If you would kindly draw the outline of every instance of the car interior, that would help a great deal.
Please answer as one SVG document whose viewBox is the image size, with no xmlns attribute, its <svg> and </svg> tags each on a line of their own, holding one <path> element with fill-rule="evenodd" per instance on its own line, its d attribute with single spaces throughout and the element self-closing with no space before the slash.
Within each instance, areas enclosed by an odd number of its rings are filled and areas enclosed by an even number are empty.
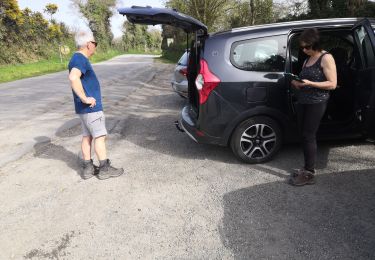
<svg viewBox="0 0 375 260">
<path fill-rule="evenodd" d="M 356 118 L 356 98 L 357 92 L 355 88 L 356 84 L 356 69 L 357 65 L 354 50 L 354 46 L 352 32 L 351 30 L 326 30 L 320 32 L 322 50 L 328 51 L 335 59 L 337 71 L 337 88 L 330 93 L 330 97 L 325 116 L 322 118 L 322 124 L 341 123 L 350 123 Z M 301 72 L 304 62 L 307 58 L 307 56 L 299 47 L 298 36 L 299 38 L 299 33 L 297 33 L 292 36 L 291 41 L 290 58 L 291 56 L 291 72 L 297 75 Z"/>
</svg>

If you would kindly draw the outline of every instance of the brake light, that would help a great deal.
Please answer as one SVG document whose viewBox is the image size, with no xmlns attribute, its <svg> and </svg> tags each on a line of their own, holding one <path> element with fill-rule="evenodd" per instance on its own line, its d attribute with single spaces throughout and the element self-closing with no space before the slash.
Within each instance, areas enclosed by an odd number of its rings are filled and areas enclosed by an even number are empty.
<svg viewBox="0 0 375 260">
<path fill-rule="evenodd" d="M 180 69 L 179 72 L 181 74 L 186 77 L 187 75 L 187 71 L 188 73 L 187 68 L 182 68 L 184 69 Z"/>
<path fill-rule="evenodd" d="M 200 70 L 195 82 L 197 88 L 199 93 L 200 98 L 199 100 L 200 104 L 204 104 L 207 100 L 212 90 L 216 88 L 220 82 L 221 82 L 219 78 L 210 71 L 207 63 L 204 59 L 200 59 Z"/>
</svg>

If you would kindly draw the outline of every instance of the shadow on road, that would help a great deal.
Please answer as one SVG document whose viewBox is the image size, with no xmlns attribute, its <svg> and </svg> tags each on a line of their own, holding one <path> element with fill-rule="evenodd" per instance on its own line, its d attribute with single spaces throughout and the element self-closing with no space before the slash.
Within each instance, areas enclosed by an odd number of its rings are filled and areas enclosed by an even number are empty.
<svg viewBox="0 0 375 260">
<path fill-rule="evenodd" d="M 226 194 L 223 199 L 224 215 L 220 229 L 221 240 L 235 255 L 237 259 L 375 259 L 375 173 L 375 169 L 351 171 L 319 176 L 317 185 L 300 188 L 287 185 L 283 182 L 275 182 L 234 191 Z"/>
<path fill-rule="evenodd" d="M 146 149 L 184 159 L 206 159 L 234 164 L 241 163 L 235 159 L 229 148 L 211 145 L 197 144 L 184 133 L 179 132 L 173 123 L 178 119 L 178 114 L 174 115 L 166 114 L 149 118 L 132 116 L 128 117 L 123 128 L 117 132 L 122 138 Z"/>
<path fill-rule="evenodd" d="M 81 126 L 81 120 L 80 120 L 77 115 L 77 118 L 72 119 L 66 122 L 56 130 L 55 135 L 58 137 L 63 137 L 61 138 L 68 137 L 72 137 L 76 136 L 81 135 L 82 131 Z"/>
<path fill-rule="evenodd" d="M 79 176 L 80 168 L 78 157 L 78 156 L 72 152 L 67 150 L 67 149 L 60 145 L 57 145 L 52 143 L 50 138 L 45 136 L 40 136 L 35 138 L 36 142 L 34 146 L 34 157 L 41 158 L 45 159 L 60 160 L 66 163 L 68 167 L 76 171 Z"/>
<path fill-rule="evenodd" d="M 230 148 L 211 145 L 197 144 L 184 133 L 177 131 L 173 123 L 179 119 L 181 109 L 186 101 L 177 96 L 174 92 L 170 94 L 150 96 L 145 95 L 141 95 L 142 105 L 128 106 L 126 113 L 130 115 L 125 120 L 124 125 L 112 132 L 118 134 L 123 138 L 143 148 L 185 159 L 205 159 L 235 164 L 244 164 L 235 158 Z M 262 171 L 266 170 L 268 173 L 285 178 L 285 173 L 279 173 L 278 170 L 289 172 L 295 168 L 299 168 L 303 166 L 303 154 L 302 149 L 299 144 L 286 144 L 273 160 L 265 164 L 276 170 L 262 168 Z M 344 147 L 348 145 L 363 145 L 364 141 L 352 140 L 350 141 L 342 141 L 320 142 L 318 146 L 317 169 L 323 169 L 327 167 L 330 150 L 334 148 Z M 170 110 L 166 111 L 167 107 Z"/>
</svg>

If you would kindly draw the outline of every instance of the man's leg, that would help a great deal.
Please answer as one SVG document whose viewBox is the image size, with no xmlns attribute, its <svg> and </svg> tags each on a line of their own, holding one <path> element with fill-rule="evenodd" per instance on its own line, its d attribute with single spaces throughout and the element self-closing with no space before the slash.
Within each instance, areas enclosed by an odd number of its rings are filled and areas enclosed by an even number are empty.
<svg viewBox="0 0 375 260">
<path fill-rule="evenodd" d="M 83 159 L 82 166 L 82 171 L 81 176 L 83 179 L 87 179 L 92 178 L 95 172 L 95 168 L 93 162 L 93 160 L 91 158 L 91 153 L 92 137 L 90 136 L 84 136 L 83 135 L 81 144 L 82 158 Z"/>
<path fill-rule="evenodd" d="M 94 139 L 95 147 L 95 151 L 98 159 L 100 163 L 99 169 L 99 173 L 97 177 L 102 180 L 112 177 L 117 177 L 123 174 L 124 170 L 121 168 L 118 169 L 112 166 L 109 159 L 107 159 L 106 146 L 105 142 L 106 138 L 106 136 L 100 136 Z"/>
<path fill-rule="evenodd" d="M 82 167 L 81 176 L 83 179 L 87 179 L 92 178 L 95 172 L 95 168 L 92 160 L 91 157 L 92 137 L 89 130 L 87 126 L 87 114 L 80 114 L 81 123 L 82 129 L 82 139 L 81 143 L 82 161 Z"/>
<path fill-rule="evenodd" d="M 91 160 L 91 153 L 92 137 L 90 136 L 83 136 L 82 138 L 81 147 L 83 160 L 87 161 L 90 160 Z"/>
<path fill-rule="evenodd" d="M 100 136 L 94 139 L 95 152 L 99 161 L 103 161 L 107 159 L 106 146 L 105 142 L 106 136 L 104 135 L 105 136 Z"/>
</svg>

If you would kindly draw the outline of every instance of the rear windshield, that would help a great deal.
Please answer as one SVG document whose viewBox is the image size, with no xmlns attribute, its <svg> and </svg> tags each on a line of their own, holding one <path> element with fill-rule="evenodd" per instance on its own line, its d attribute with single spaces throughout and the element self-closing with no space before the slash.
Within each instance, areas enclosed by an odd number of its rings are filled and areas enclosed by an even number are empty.
<svg viewBox="0 0 375 260">
<path fill-rule="evenodd" d="M 188 52 L 185 52 L 182 56 L 178 62 L 178 66 L 179 65 L 187 66 L 188 62 Z"/>
</svg>

